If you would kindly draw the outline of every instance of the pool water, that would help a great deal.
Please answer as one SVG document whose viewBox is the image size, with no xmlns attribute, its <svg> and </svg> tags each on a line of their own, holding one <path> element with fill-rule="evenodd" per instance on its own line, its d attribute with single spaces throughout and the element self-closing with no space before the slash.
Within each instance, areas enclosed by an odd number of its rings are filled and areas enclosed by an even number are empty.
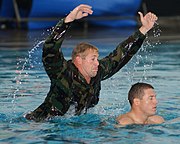
<svg viewBox="0 0 180 144">
<path fill-rule="evenodd" d="M 116 74 L 107 80 L 102 82 L 102 88 L 98 105 L 88 111 L 86 115 L 77 116 L 67 115 L 63 117 L 56 117 L 48 121 L 36 123 L 32 121 L 28 121 L 22 116 L 26 113 L 34 109 L 42 103 L 49 89 L 50 82 L 43 68 L 41 60 L 42 45 L 44 41 L 43 39 L 32 41 L 21 42 L 22 38 L 19 38 L 19 45 L 10 40 L 6 43 L 0 45 L 0 85 L 1 89 L 0 100 L 0 143 L 16 143 L 20 144 L 43 143 L 53 144 L 68 143 L 84 143 L 127 144 L 131 143 L 136 144 L 163 144 L 177 144 L 180 140 L 180 122 L 179 118 L 180 114 L 180 75 L 180 42 L 168 41 L 160 41 L 159 36 L 152 40 L 148 38 L 143 45 L 140 51 L 135 55 L 131 61 Z M 157 98 L 159 102 L 157 110 L 157 114 L 163 116 L 166 121 L 165 123 L 157 125 L 133 125 L 119 128 L 115 127 L 116 122 L 115 118 L 119 115 L 127 112 L 130 108 L 127 98 L 127 93 L 131 85 L 132 84 L 139 81 L 148 82 L 154 86 L 157 94 Z M 117 34 L 112 37 L 103 37 L 104 33 L 99 37 L 98 33 L 95 37 L 85 37 L 77 38 L 69 37 L 68 40 L 63 43 L 63 49 L 65 57 L 69 59 L 71 54 L 72 48 L 75 44 L 82 40 L 90 42 L 99 47 L 100 57 L 104 56 L 114 49 L 117 44 L 125 38 L 123 36 L 119 38 Z M 130 34 L 131 31 L 126 33 Z"/>
</svg>

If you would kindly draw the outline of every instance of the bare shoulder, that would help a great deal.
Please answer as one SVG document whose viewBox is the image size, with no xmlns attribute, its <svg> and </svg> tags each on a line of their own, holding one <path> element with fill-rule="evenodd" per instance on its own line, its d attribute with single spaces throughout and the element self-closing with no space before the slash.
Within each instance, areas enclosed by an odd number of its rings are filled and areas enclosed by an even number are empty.
<svg viewBox="0 0 180 144">
<path fill-rule="evenodd" d="M 127 125 L 132 124 L 135 122 L 130 118 L 132 117 L 129 117 L 128 113 L 126 114 L 124 114 L 117 117 L 116 119 L 118 123 L 118 124 L 123 125 Z"/>
<path fill-rule="evenodd" d="M 155 115 L 148 118 L 148 124 L 160 124 L 164 122 L 165 122 L 164 118 L 158 115 Z"/>
</svg>

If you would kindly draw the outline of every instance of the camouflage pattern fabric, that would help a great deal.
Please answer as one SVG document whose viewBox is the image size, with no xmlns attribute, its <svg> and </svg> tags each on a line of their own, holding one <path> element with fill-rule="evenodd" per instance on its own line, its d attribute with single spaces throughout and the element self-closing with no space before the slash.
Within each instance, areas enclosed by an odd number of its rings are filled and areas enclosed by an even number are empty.
<svg viewBox="0 0 180 144">
<path fill-rule="evenodd" d="M 90 84 L 87 83 L 85 79 L 74 65 L 71 60 L 66 60 L 63 55 L 61 47 L 63 41 L 66 33 L 70 26 L 72 22 L 70 23 L 64 23 L 64 18 L 57 23 L 51 34 L 46 40 L 44 44 L 43 51 L 43 58 L 42 56 L 44 67 L 51 81 L 50 91 L 42 104 L 32 112 L 26 115 L 26 118 L 31 120 L 40 121 L 50 117 L 57 116 L 61 116 L 65 114 L 69 109 L 70 105 L 74 105 L 75 109 L 75 115 L 85 114 L 88 108 L 93 107 L 97 104 L 99 100 L 99 96 L 101 88 L 101 81 L 106 79 L 110 77 L 121 69 L 132 57 L 140 48 L 146 36 L 139 32 L 139 30 L 136 32 L 126 40 L 119 44 L 114 51 L 104 58 L 99 60 L 99 67 L 97 75 L 91 79 Z"/>
</svg>

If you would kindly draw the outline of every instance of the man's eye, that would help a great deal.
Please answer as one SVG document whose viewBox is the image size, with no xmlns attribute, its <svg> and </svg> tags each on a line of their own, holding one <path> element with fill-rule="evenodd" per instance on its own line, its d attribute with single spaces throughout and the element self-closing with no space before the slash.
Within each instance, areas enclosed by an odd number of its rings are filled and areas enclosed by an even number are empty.
<svg viewBox="0 0 180 144">
<path fill-rule="evenodd" d="M 150 98 L 151 101 L 153 98 L 153 96 L 148 97 Z"/>
</svg>

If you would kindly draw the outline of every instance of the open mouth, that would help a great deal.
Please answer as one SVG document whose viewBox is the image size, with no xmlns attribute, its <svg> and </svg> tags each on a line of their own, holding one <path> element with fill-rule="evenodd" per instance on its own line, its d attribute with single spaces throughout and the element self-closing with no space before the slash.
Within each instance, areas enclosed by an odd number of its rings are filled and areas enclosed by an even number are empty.
<svg viewBox="0 0 180 144">
<path fill-rule="evenodd" d="M 156 111 L 156 108 L 158 107 L 153 107 L 153 110 Z"/>
</svg>

